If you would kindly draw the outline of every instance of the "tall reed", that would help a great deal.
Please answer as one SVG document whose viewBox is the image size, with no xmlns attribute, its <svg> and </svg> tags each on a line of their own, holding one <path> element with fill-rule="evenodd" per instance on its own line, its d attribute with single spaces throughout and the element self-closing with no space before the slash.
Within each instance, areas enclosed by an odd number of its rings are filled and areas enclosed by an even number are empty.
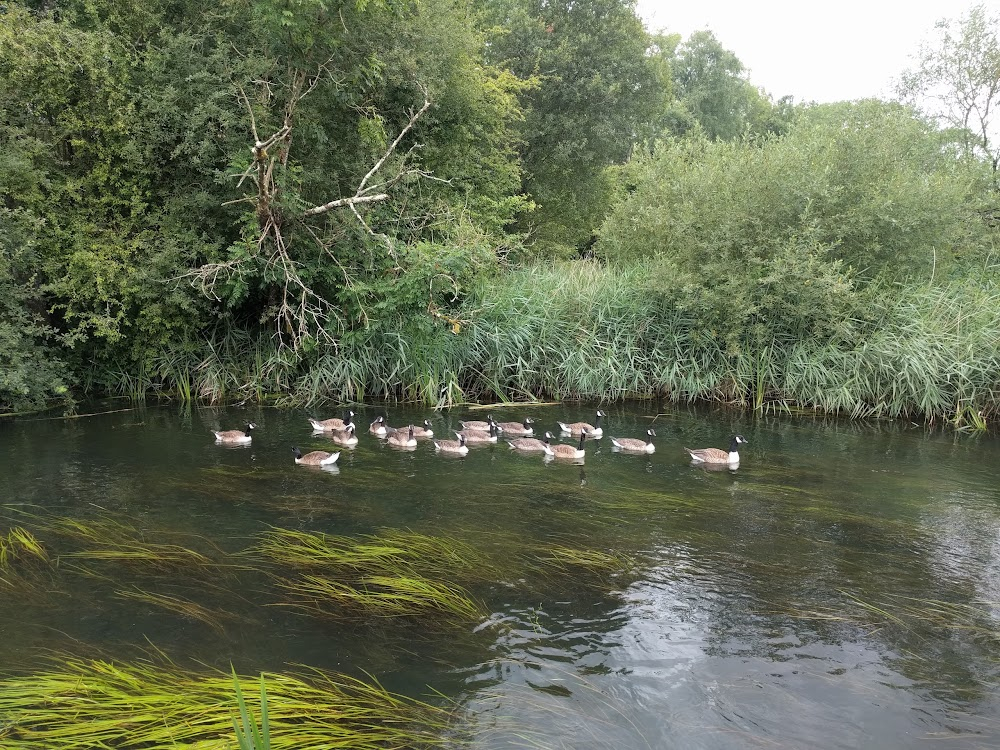
<svg viewBox="0 0 1000 750">
<path fill-rule="evenodd" d="M 722 401 L 760 410 L 803 408 L 850 415 L 949 420 L 961 427 L 985 427 L 1000 411 L 1000 290 L 990 280 L 873 288 L 862 299 L 864 310 L 831 310 L 842 319 L 824 320 L 830 332 L 820 335 L 793 320 L 756 320 L 745 315 L 726 331 L 727 319 L 706 318 L 698 308 L 669 292 L 670 281 L 648 264 L 614 268 L 587 261 L 528 268 L 478 282 L 456 313 L 464 322 L 459 331 L 422 315 L 390 325 L 386 321 L 344 336 L 335 349 L 306 360 L 278 347 L 268 335 L 228 332 L 207 340 L 202 350 L 175 364 L 160 363 L 157 372 L 170 389 L 186 393 L 185 373 L 191 374 L 190 391 L 202 400 L 284 398 L 294 401 L 394 399 L 440 405 L 462 400 L 603 399 L 663 397 L 681 401 Z"/>
</svg>

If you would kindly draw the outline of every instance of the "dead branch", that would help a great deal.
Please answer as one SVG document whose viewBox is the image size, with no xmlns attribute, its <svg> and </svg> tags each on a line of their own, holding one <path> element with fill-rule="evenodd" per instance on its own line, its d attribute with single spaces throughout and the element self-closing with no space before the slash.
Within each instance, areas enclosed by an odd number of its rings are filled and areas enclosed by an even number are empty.
<svg viewBox="0 0 1000 750">
<path fill-rule="evenodd" d="M 242 87 L 237 86 L 237 99 L 246 110 L 253 142 L 251 162 L 239 176 L 237 187 L 249 179 L 255 184 L 256 192 L 230 202 L 247 202 L 253 205 L 257 218 L 258 232 L 248 257 L 206 264 L 183 275 L 207 297 L 220 302 L 219 285 L 247 275 L 253 269 L 277 280 L 269 313 L 276 324 L 276 333 L 282 344 L 298 350 L 307 340 L 319 340 L 336 346 L 336 331 L 344 329 L 345 322 L 336 306 L 307 284 L 300 272 L 300 264 L 292 257 L 288 230 L 282 226 L 291 219 L 280 210 L 278 173 L 287 166 L 292 140 L 296 110 L 301 100 L 310 94 L 328 72 L 329 60 L 310 75 L 302 71 L 290 71 L 286 81 L 288 95 L 283 109 L 281 125 L 268 135 L 262 137 L 251 100 Z M 429 176 L 425 171 L 405 169 L 415 146 L 402 156 L 400 169 L 379 184 L 369 184 L 391 158 L 406 135 L 432 104 L 425 88 L 424 103 L 418 110 L 409 112 L 409 120 L 386 150 L 359 182 L 353 196 L 339 198 L 306 210 L 300 218 L 320 215 L 339 208 L 348 208 L 369 234 L 384 241 L 391 255 L 394 249 L 389 237 L 376 233 L 367 223 L 357 207 L 387 200 L 391 188 L 409 174 Z M 331 259 L 339 266 L 347 286 L 354 286 L 351 275 L 306 222 L 298 222 Z M 254 81 L 269 101 L 273 99 L 271 80 Z"/>
<path fill-rule="evenodd" d="M 307 209 L 303 215 L 308 216 L 320 215 L 340 206 L 354 206 L 358 204 L 381 201 L 389 198 L 388 194 L 384 192 L 371 195 L 372 191 L 382 189 L 399 181 L 407 172 L 402 169 L 396 176 L 382 185 L 369 187 L 367 183 L 382 167 L 393 153 L 406 134 L 411 130 L 417 121 L 432 105 L 426 89 L 422 89 L 426 99 L 420 109 L 415 112 L 411 111 L 408 123 L 403 128 L 384 153 L 358 184 L 354 196 L 339 199 Z"/>
</svg>

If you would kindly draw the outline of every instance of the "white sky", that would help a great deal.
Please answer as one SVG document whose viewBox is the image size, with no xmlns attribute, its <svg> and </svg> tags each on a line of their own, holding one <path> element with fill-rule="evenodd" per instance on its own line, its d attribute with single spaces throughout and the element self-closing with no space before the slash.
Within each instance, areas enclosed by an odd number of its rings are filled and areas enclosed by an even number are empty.
<svg viewBox="0 0 1000 750">
<path fill-rule="evenodd" d="M 749 79 L 776 99 L 791 93 L 796 102 L 828 102 L 876 96 L 891 97 L 894 83 L 904 69 L 912 66 L 921 41 L 934 39 L 934 23 L 943 18 L 958 19 L 976 4 L 983 4 L 991 13 L 1000 15 L 1000 0 L 804 0 L 638 0 L 637 9 L 649 30 L 683 34 L 685 40 L 693 31 L 707 29 L 749 69 Z"/>
</svg>

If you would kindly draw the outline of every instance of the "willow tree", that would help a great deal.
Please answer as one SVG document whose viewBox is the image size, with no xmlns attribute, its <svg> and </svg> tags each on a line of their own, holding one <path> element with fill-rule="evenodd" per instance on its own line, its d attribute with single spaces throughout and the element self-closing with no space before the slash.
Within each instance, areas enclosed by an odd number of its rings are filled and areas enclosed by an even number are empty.
<svg viewBox="0 0 1000 750">
<path fill-rule="evenodd" d="M 904 73 L 899 86 L 899 94 L 906 101 L 920 108 L 947 126 L 957 130 L 967 153 L 991 165 L 995 183 L 1000 186 L 997 175 L 1000 168 L 1000 29 L 1000 18 L 989 13 L 984 5 L 976 5 L 965 15 L 957 19 L 943 19 L 936 24 L 936 38 L 920 47 L 916 66 Z"/>
</svg>

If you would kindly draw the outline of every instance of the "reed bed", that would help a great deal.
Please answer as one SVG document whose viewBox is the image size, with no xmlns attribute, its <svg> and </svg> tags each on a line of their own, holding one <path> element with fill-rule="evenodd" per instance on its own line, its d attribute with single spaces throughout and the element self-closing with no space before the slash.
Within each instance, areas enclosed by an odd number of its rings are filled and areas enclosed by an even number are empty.
<svg viewBox="0 0 1000 750">
<path fill-rule="evenodd" d="M 986 429 L 1000 410 L 1000 287 L 986 280 L 922 286 L 870 287 L 854 308 L 831 312 L 830 335 L 809 335 L 796 320 L 739 321 L 728 331 L 678 301 L 663 274 L 649 265 L 610 266 L 588 261 L 525 268 L 478 282 L 456 315 L 466 321 L 459 333 L 421 318 L 374 325 L 339 342 L 337 351 L 314 359 L 296 358 L 264 334 L 227 333 L 208 341 L 199 352 L 174 353 L 155 370 L 169 390 L 214 402 L 229 398 L 261 400 L 276 396 L 290 402 L 400 400 L 438 406 L 471 401 L 500 402 L 590 398 L 609 399 L 665 397 L 677 401 L 713 401 L 731 403 L 763 412 L 804 409 L 853 416 L 946 420 L 963 429 Z"/>
<path fill-rule="evenodd" d="M 40 747 L 137 749 L 230 748 L 235 746 L 234 717 L 239 716 L 232 675 L 219 672 L 197 673 L 170 667 L 80 660 L 70 657 L 51 670 L 24 676 L 10 676 L 0 681 L 0 745 L 7 750 L 35 750 Z M 277 749 L 315 750 L 409 748 L 431 748 L 455 745 L 455 738 L 446 738 L 452 715 L 446 710 L 392 694 L 376 684 L 313 669 L 303 675 L 270 673 L 261 676 L 266 685 L 270 748 Z M 259 717 L 261 706 L 250 691 L 245 703 Z"/>
</svg>

